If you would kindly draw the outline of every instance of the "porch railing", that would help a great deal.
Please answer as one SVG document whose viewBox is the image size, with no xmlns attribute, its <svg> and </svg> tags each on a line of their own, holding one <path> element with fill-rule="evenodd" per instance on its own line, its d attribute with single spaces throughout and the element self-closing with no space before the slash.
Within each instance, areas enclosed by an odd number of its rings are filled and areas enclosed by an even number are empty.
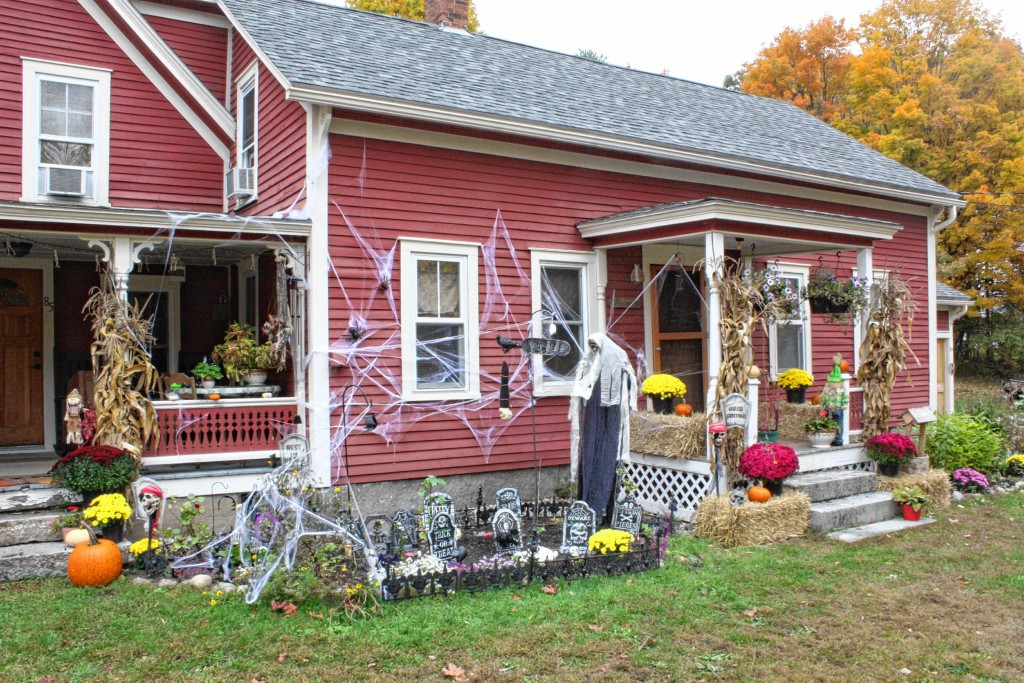
<svg viewBox="0 0 1024 683">
<path fill-rule="evenodd" d="M 163 461 L 188 462 L 198 460 L 220 460 L 243 459 L 250 455 L 262 457 L 277 450 L 279 440 L 294 430 L 297 405 L 294 398 L 277 399 L 161 402 L 156 404 L 159 439 L 147 447 L 144 456 L 150 462 Z"/>
</svg>

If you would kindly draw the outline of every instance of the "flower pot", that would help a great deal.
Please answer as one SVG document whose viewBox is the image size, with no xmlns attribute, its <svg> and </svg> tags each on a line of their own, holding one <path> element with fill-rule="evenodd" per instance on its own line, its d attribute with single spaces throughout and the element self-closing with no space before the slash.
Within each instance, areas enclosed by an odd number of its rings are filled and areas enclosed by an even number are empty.
<svg viewBox="0 0 1024 683">
<path fill-rule="evenodd" d="M 765 430 L 763 431 L 758 431 L 757 437 L 757 441 L 767 443 L 778 443 L 778 430 Z"/>
<path fill-rule="evenodd" d="M 112 541 L 115 543 L 119 543 L 124 540 L 124 523 L 120 522 L 103 528 L 102 533 L 103 537 Z"/>
<path fill-rule="evenodd" d="M 787 402 L 790 403 L 801 404 L 805 402 L 806 387 L 800 387 L 802 388 L 790 389 L 786 388 Z"/>
<path fill-rule="evenodd" d="M 836 431 L 832 430 L 833 431 L 821 431 L 808 433 L 808 438 L 812 447 L 817 448 L 829 448 L 832 444 L 836 437 Z"/>
<path fill-rule="evenodd" d="M 900 468 L 900 464 L 895 462 L 888 462 L 884 463 L 877 463 L 877 467 L 878 473 L 884 476 L 893 477 L 897 476 Z"/>
<path fill-rule="evenodd" d="M 908 521 L 919 521 L 921 518 L 921 510 L 915 510 L 911 505 L 903 504 L 902 509 L 903 518 Z"/>
<path fill-rule="evenodd" d="M 782 495 L 783 491 L 783 484 L 784 480 L 781 479 L 777 480 L 764 479 L 763 482 L 763 486 L 769 490 L 773 497 Z"/>
<path fill-rule="evenodd" d="M 837 315 L 849 312 L 849 304 L 837 304 L 827 297 L 821 296 L 809 298 L 811 312 L 817 314 L 833 314 Z"/>
<path fill-rule="evenodd" d="M 669 415 L 673 414 L 675 399 L 672 397 L 663 399 L 655 396 L 651 396 L 654 407 L 654 412 L 661 414 Z"/>
<path fill-rule="evenodd" d="M 265 384 L 267 380 L 268 374 L 265 369 L 252 369 L 243 375 L 243 381 L 250 386 L 261 386 Z"/>
<path fill-rule="evenodd" d="M 201 386 L 205 389 L 212 389 L 215 387 L 216 381 L 212 379 L 202 379 L 201 382 Z"/>
</svg>

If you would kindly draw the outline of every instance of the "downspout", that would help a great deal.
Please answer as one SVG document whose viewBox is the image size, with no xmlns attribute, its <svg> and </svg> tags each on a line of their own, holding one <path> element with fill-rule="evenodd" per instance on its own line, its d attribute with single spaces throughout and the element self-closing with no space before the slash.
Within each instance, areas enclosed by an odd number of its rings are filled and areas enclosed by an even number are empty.
<svg viewBox="0 0 1024 683">
<path fill-rule="evenodd" d="M 932 233 L 935 234 L 942 231 L 954 222 L 958 216 L 958 207 L 954 205 L 950 207 L 949 217 L 945 220 L 932 228 Z"/>
</svg>

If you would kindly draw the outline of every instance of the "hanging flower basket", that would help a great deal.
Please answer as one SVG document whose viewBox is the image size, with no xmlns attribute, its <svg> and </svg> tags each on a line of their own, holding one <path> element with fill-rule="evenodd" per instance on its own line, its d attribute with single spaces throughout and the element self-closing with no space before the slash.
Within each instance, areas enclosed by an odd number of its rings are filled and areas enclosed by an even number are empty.
<svg viewBox="0 0 1024 683">
<path fill-rule="evenodd" d="M 850 310 L 850 303 L 838 303 L 827 297 L 821 296 L 815 296 L 810 298 L 810 302 L 811 312 L 815 314 L 822 314 L 837 315 L 848 314 Z"/>
</svg>

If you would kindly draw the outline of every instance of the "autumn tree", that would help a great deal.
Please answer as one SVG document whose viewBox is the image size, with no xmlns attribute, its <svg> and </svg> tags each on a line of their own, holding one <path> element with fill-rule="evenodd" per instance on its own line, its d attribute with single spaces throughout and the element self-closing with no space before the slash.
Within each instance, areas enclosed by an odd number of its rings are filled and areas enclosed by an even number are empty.
<svg viewBox="0 0 1024 683">
<path fill-rule="evenodd" d="M 348 6 L 352 8 L 375 13 L 401 17 L 420 21 L 424 21 L 425 9 L 423 0 L 346 0 Z M 467 31 L 475 33 L 481 30 L 474 2 L 469 0 L 468 24 Z"/>
</svg>

